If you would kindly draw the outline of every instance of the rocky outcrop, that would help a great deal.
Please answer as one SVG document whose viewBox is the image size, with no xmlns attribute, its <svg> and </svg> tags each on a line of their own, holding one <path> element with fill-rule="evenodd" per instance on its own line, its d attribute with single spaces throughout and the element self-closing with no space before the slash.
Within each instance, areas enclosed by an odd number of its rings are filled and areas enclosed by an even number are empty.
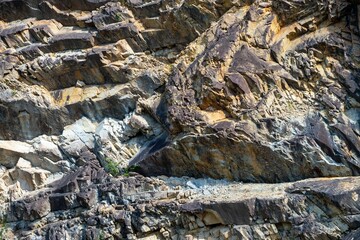
<svg viewBox="0 0 360 240">
<path fill-rule="evenodd" d="M 65 177 L 48 188 L 40 192 L 12 202 L 7 217 L 7 226 L 15 231 L 6 232 L 10 238 L 12 233 L 24 239 L 36 239 L 45 235 L 49 239 L 67 238 L 76 239 L 338 239 L 343 235 L 347 240 L 358 234 L 356 229 L 359 225 L 359 205 L 358 198 L 360 182 L 358 177 L 304 180 L 299 182 L 275 184 L 243 184 L 221 180 L 165 177 L 157 178 L 148 178 L 132 173 L 132 177 L 111 178 L 95 162 L 82 167 L 75 173 Z"/>
<path fill-rule="evenodd" d="M 358 109 L 359 103 L 358 37 L 357 5 L 344 1 L 340 3 L 311 1 L 307 3 L 249 1 L 213 3 L 175 1 L 153 2 L 132 1 L 116 2 L 110 1 L 74 3 L 70 2 L 41 1 L 26 4 L 21 8 L 13 2 L 6 1 L 1 4 L 14 10 L 22 21 L 16 21 L 4 11 L 1 34 L 3 54 L 2 70 L 1 117 L 0 137 L 5 140 L 31 140 L 44 134 L 53 136 L 51 141 L 61 149 L 65 161 L 72 165 L 85 151 L 102 159 L 111 158 L 125 166 L 129 160 L 140 165 L 144 174 L 155 174 L 205 176 L 255 182 L 273 182 L 292 181 L 310 177 L 357 175 L 360 150 Z M 29 18 L 23 19 L 23 10 Z"/>
<path fill-rule="evenodd" d="M 149 156 L 143 163 L 145 174 L 155 174 L 205 176 L 255 182 L 273 182 L 292 181 L 309 177 L 357 175 L 359 170 L 359 76 L 359 44 L 353 40 L 359 38 L 356 6 L 345 1 L 335 6 L 332 2 L 310 1 L 302 3 L 286 1 L 274 1 L 270 3 L 255 0 L 252 4 L 233 9 L 225 14 L 218 22 L 191 44 L 178 58 L 178 65 L 169 79 L 167 87 L 170 130 L 175 137 L 171 144 L 154 156 Z"/>
<path fill-rule="evenodd" d="M 204 31 L 225 12 L 234 5 L 233 3 L 219 4 L 190 3 L 171 1 L 157 2 L 125 1 L 84 1 L 80 2 L 68 1 L 60 3 L 56 1 L 2 1 L 1 8 L 0 36 L 1 66 L 0 118 L 0 139 L 11 141 L 5 144 L 15 144 L 14 139 L 31 145 L 35 141 L 46 141 L 53 145 L 60 154 L 55 157 L 43 156 L 33 147 L 38 156 L 23 158 L 35 164 L 33 158 L 46 159 L 47 170 L 51 165 L 52 173 L 63 173 L 78 167 L 80 162 L 98 157 L 102 162 L 109 158 L 125 167 L 135 154 L 158 139 L 168 135 L 165 121 L 167 116 L 165 103 L 163 99 L 165 86 L 177 54 Z M 8 159 L 14 166 L 18 159 Z M 39 162 L 34 165 L 39 166 Z"/>
<path fill-rule="evenodd" d="M 225 0 L 204 1 L 200 0 L 80 0 L 55 1 L 51 0 L 0 0 L 0 187 L 3 217 L 9 239 L 208 239 L 350 239 L 358 237 L 358 176 L 360 172 L 360 62 L 359 2 L 347 0 L 243 0 L 239 1 Z M 140 174 L 130 173 L 133 168 Z"/>
</svg>

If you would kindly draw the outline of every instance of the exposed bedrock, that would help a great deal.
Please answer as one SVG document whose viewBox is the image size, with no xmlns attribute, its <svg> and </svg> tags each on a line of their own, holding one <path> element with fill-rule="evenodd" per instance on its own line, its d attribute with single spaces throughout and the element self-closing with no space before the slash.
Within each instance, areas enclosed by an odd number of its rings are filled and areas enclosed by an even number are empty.
<svg viewBox="0 0 360 240">
<path fill-rule="evenodd" d="M 0 189 L 2 206 L 0 218 L 9 223 L 8 239 L 340 239 L 356 239 L 360 237 L 358 187 L 360 166 L 360 2 L 353 0 L 211 0 L 63 0 L 0 0 Z"/>
<path fill-rule="evenodd" d="M 111 178 L 96 164 L 90 162 L 73 173 L 56 182 L 36 194 L 32 194 L 12 202 L 9 207 L 6 226 L 14 231 L 4 231 L 11 240 L 17 235 L 22 239 L 56 239 L 60 238 L 83 239 L 205 239 L 334 239 L 357 239 L 359 230 L 359 206 L 360 182 L 358 177 L 304 180 L 290 183 L 270 184 L 243 184 L 221 180 L 165 177 L 157 178 L 147 178 L 136 174 L 130 177 Z"/>
<path fill-rule="evenodd" d="M 291 181 L 309 177 L 358 175 L 360 150 L 359 131 L 360 114 L 359 109 L 359 46 L 353 39 L 359 39 L 357 9 L 356 5 L 344 2 L 333 5 L 329 2 L 314 1 L 290 3 L 289 1 L 279 1 L 267 2 L 255 1 L 253 4 L 231 9 L 220 20 L 186 48 L 177 59 L 178 64 L 167 82 L 166 90 L 169 115 L 168 121 L 173 141 L 164 149 L 140 163 L 145 174 L 153 174 L 207 176 L 254 182 L 274 182 Z M 291 11 L 299 12 L 299 16 Z"/>
<path fill-rule="evenodd" d="M 226 1 L 217 3 L 172 1 L 158 1 L 152 2 L 130 1 L 0 1 L 0 77 L 0 128 L 2 171 L 1 183 L 5 200 L 19 197 L 29 191 L 40 189 L 50 182 L 63 176 L 93 159 L 98 159 L 104 166 L 109 160 L 123 169 L 134 156 L 145 156 L 152 154 L 168 144 L 171 139 L 167 124 L 167 103 L 165 97 L 166 85 L 179 53 L 192 41 L 205 31 L 232 7 L 245 4 Z"/>
<path fill-rule="evenodd" d="M 153 2 L 131 1 L 3 1 L 1 29 L 1 69 L 0 138 L 7 141 L 17 140 L 29 144 L 46 139 L 56 146 L 61 154 L 59 172 L 76 168 L 83 159 L 111 159 L 123 166 L 137 164 L 144 174 L 224 178 L 249 182 L 274 182 L 293 181 L 309 177 L 358 175 L 360 150 L 359 129 L 359 35 L 358 6 L 352 1 L 223 1 L 213 2 L 191 1 L 157 1 Z M 60 160 L 47 157 L 48 162 L 56 162 Z M 36 160 L 24 158 L 37 166 Z"/>
</svg>

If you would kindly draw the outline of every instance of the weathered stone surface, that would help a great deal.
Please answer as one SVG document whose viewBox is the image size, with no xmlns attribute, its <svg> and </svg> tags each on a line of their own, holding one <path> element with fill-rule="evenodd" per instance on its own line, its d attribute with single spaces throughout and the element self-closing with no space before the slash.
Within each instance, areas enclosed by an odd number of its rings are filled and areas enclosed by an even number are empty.
<svg viewBox="0 0 360 240">
<path fill-rule="evenodd" d="M 140 176 L 114 179 L 94 165 L 90 164 L 82 167 L 70 177 L 65 177 L 40 193 L 27 196 L 11 203 L 8 214 L 8 223 L 11 227 L 16 225 L 19 233 L 31 230 L 31 225 L 21 225 L 21 220 L 37 220 L 39 224 L 37 230 L 32 236 L 51 236 L 59 228 L 64 235 L 71 236 L 75 239 L 86 239 L 76 234 L 87 229 L 87 234 L 94 237 L 102 235 L 110 237 L 142 239 L 151 235 L 153 239 L 163 239 L 159 236 L 174 238 L 199 238 L 210 237 L 218 239 L 338 239 L 342 236 L 346 239 L 357 236 L 357 230 L 360 226 L 357 217 L 359 213 L 358 198 L 360 182 L 358 177 L 318 179 L 305 180 L 291 183 L 273 184 L 244 184 L 220 180 L 181 178 L 147 178 Z M 86 176 L 90 176 L 91 181 L 81 185 L 76 189 L 63 188 L 65 182 L 79 182 Z M 163 198 L 162 195 L 175 190 L 175 195 Z"/>
<path fill-rule="evenodd" d="M 355 239 L 359 236 L 358 176 L 360 172 L 360 64 L 359 2 L 344 0 L 243 0 L 239 1 L 223 0 L 206 1 L 200 0 L 121 0 L 66 0 L 0 1 L 0 170 L 1 216 L 7 215 L 9 229 L 7 239 L 279 239 Z M 207 177 L 247 182 L 243 184 L 203 179 Z M 158 178 L 147 178 L 134 173 L 134 169 L 144 175 Z M 160 175 L 178 176 L 183 178 L 167 178 Z M 102 167 L 114 175 L 109 177 Z M 272 185 L 258 183 L 277 183 Z"/>
<path fill-rule="evenodd" d="M 173 137 L 173 142 L 153 156 L 149 156 L 139 164 L 143 167 L 143 173 L 151 175 L 187 175 L 199 177 L 206 176 L 246 181 L 280 182 L 297 180 L 314 176 L 346 176 L 358 173 L 358 149 L 359 129 L 355 122 L 345 115 L 347 111 L 356 111 L 359 99 L 358 93 L 352 94 L 359 84 L 344 85 L 335 79 L 343 78 L 350 82 L 354 73 L 358 77 L 359 56 L 352 48 L 351 40 L 343 41 L 343 31 L 358 37 L 358 31 L 351 27 L 345 18 L 345 12 L 350 13 L 355 6 L 345 2 L 339 5 L 339 12 L 333 13 L 317 1 L 292 4 L 288 1 L 275 1 L 271 6 L 254 0 L 250 7 L 244 6 L 228 12 L 213 26 L 196 40 L 190 44 L 177 60 L 178 65 L 167 84 L 168 124 Z M 338 89 L 352 100 L 353 104 L 345 104 L 341 95 L 331 93 L 329 86 L 336 85 Z M 297 29 L 299 24 L 305 29 L 293 36 L 293 28 Z M 309 26 L 306 22 L 311 17 L 315 18 Z M 336 66 L 342 69 L 342 73 L 336 70 Z M 353 64 L 348 64 L 350 58 Z"/>
</svg>

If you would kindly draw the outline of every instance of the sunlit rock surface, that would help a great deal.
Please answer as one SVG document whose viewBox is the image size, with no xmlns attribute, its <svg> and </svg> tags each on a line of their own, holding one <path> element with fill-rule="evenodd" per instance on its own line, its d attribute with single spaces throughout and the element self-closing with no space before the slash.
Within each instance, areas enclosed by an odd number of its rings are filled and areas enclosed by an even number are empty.
<svg viewBox="0 0 360 240">
<path fill-rule="evenodd" d="M 353 0 L 304 0 L 216 0 L 212 1 L 192 0 L 80 0 L 32 0 L 0 0 L 0 170 L 1 212 L 7 239 L 360 239 L 359 222 L 360 126 L 360 2 Z M 104 169 L 111 173 L 121 172 L 118 177 L 108 175 Z"/>
</svg>

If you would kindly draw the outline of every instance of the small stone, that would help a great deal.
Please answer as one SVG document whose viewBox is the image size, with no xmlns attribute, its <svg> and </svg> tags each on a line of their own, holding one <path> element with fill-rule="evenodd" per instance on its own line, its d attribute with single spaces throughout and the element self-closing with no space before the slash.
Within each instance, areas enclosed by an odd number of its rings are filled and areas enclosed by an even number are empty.
<svg viewBox="0 0 360 240">
<path fill-rule="evenodd" d="M 145 232 L 150 232 L 151 230 L 148 226 L 144 224 L 145 225 L 142 225 L 140 229 L 141 231 L 142 232 L 147 233 Z"/>
<path fill-rule="evenodd" d="M 86 85 L 83 81 L 79 80 L 76 82 L 76 86 L 79 87 L 84 87 Z"/>
<path fill-rule="evenodd" d="M 214 228 L 210 230 L 210 234 L 211 236 L 216 238 L 220 237 L 220 235 L 219 228 Z"/>
<path fill-rule="evenodd" d="M 127 234 L 127 239 L 131 240 L 135 240 L 137 238 L 132 234 Z"/>
<path fill-rule="evenodd" d="M 220 219 L 212 213 L 210 212 L 206 212 L 203 218 L 203 223 L 204 221 L 205 225 L 213 225 L 221 223 Z"/>
<path fill-rule="evenodd" d="M 198 188 L 193 182 L 189 181 L 186 183 L 187 186 L 193 189 L 197 189 Z"/>
<path fill-rule="evenodd" d="M 223 238 L 228 239 L 230 236 L 230 230 L 227 228 L 224 228 L 220 229 L 220 234 Z"/>
<path fill-rule="evenodd" d="M 201 219 L 199 218 L 196 219 L 196 225 L 197 223 L 198 227 L 202 228 L 206 226 L 205 225 Z"/>
<path fill-rule="evenodd" d="M 21 168 L 31 168 L 32 166 L 31 162 L 24 159 L 20 157 L 16 165 L 16 167 Z"/>
<path fill-rule="evenodd" d="M 185 235 L 185 239 L 188 240 L 193 240 L 194 239 L 192 235 Z"/>
<path fill-rule="evenodd" d="M 162 234 L 164 238 L 169 238 L 170 237 L 170 233 L 168 231 L 164 231 Z"/>
</svg>

